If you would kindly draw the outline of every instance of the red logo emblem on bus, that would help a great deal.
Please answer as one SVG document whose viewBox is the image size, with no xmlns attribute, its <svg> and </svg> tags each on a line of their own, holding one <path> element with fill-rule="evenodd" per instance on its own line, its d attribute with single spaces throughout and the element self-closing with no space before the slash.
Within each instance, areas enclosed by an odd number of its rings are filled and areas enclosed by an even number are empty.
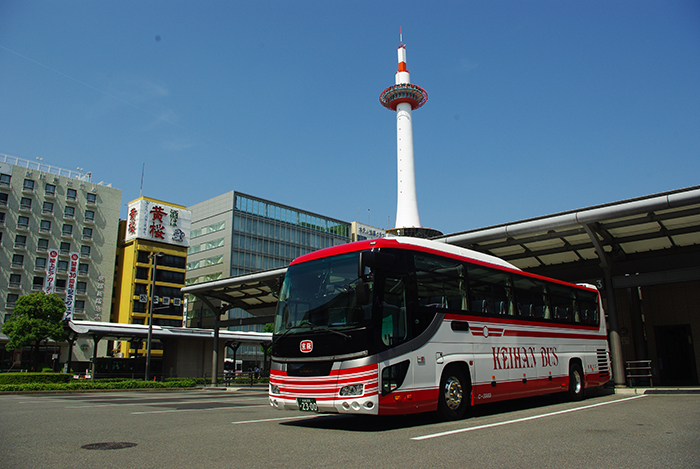
<svg viewBox="0 0 700 469">
<path fill-rule="evenodd" d="M 312 351 L 313 349 L 313 342 L 310 340 L 304 340 L 300 342 L 300 351 L 303 353 L 308 353 Z"/>
</svg>

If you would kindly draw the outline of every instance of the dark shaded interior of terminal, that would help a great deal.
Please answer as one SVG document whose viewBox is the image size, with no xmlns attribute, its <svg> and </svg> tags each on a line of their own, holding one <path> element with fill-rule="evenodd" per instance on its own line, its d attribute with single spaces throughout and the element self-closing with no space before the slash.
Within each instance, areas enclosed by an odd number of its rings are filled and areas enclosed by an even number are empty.
<svg viewBox="0 0 700 469">
<path fill-rule="evenodd" d="M 682 386 L 698 384 L 699 348 L 694 346 L 694 337 L 700 337 L 700 185 L 677 190 L 494 226 L 445 235 L 435 232 L 431 239 L 497 256 L 525 271 L 570 282 L 594 284 L 601 291 L 607 320 L 615 385 L 651 385 L 652 381 L 641 378 L 627 378 L 631 373 L 627 369 L 639 361 L 650 361 L 653 386 Z M 264 347 L 271 339 L 267 333 L 254 336 L 237 335 L 227 327 L 271 323 L 276 303 L 275 288 L 286 267 L 186 286 L 182 291 L 195 297 L 216 313 L 206 318 L 195 318 L 188 328 L 160 327 L 153 337 L 162 343 L 163 359 L 159 364 L 162 374 L 168 376 L 211 376 L 223 372 L 223 359 L 227 349 L 232 350 L 243 344 Z M 122 325 L 120 330 L 100 329 L 97 325 L 78 322 L 71 326 L 72 339 L 89 336 L 95 340 L 144 340 L 144 326 Z M 250 314 L 248 318 L 228 319 L 228 310 L 240 308 Z"/>
</svg>

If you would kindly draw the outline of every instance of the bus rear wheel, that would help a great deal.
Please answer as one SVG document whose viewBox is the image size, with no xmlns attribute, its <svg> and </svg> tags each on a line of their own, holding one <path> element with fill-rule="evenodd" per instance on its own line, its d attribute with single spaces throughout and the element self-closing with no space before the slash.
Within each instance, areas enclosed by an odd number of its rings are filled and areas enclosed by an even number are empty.
<svg viewBox="0 0 700 469">
<path fill-rule="evenodd" d="M 573 363 L 570 365 L 569 382 L 569 397 L 573 400 L 579 400 L 583 399 L 585 390 L 585 380 L 583 371 L 581 365 L 577 363 Z"/>
<path fill-rule="evenodd" d="M 440 382 L 439 393 L 438 410 L 441 416 L 447 420 L 457 420 L 463 418 L 466 411 L 470 404 L 470 385 L 463 371 L 457 367 L 448 367 L 443 373 Z"/>
</svg>

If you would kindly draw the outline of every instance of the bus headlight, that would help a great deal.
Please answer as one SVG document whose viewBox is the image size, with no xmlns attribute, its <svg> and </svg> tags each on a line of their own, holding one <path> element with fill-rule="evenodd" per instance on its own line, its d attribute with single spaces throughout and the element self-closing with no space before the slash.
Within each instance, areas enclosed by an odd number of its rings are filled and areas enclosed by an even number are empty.
<svg viewBox="0 0 700 469">
<path fill-rule="evenodd" d="M 355 384 L 351 385 L 345 386 L 340 389 L 339 396 L 359 396 L 363 394 L 364 390 L 364 384 Z"/>
<path fill-rule="evenodd" d="M 270 394 L 279 394 L 280 392 L 278 385 L 270 384 L 270 386 L 269 390 Z"/>
</svg>

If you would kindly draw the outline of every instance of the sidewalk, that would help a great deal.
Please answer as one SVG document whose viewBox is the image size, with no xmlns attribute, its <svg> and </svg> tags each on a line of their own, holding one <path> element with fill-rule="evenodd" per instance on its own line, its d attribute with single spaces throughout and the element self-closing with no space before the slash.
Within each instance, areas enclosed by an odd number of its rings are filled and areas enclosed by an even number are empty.
<svg viewBox="0 0 700 469">
<path fill-rule="evenodd" d="M 638 395 L 647 394 L 675 394 L 679 395 L 686 394 L 700 394 L 700 387 L 687 386 L 685 387 L 629 387 L 621 386 L 614 389 L 615 394 L 634 394 Z"/>
</svg>

